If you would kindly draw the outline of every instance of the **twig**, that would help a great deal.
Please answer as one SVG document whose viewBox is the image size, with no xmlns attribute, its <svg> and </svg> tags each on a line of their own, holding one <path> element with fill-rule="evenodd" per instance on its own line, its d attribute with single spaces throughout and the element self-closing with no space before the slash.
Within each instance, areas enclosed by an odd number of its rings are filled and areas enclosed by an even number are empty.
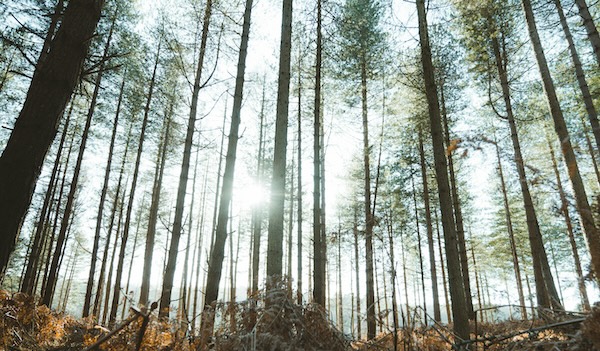
<svg viewBox="0 0 600 351">
<path fill-rule="evenodd" d="M 97 349 L 100 345 L 106 341 L 126 327 L 140 317 L 144 317 L 141 311 L 136 308 L 131 307 L 130 309 L 135 313 L 126 320 L 121 323 L 117 328 L 102 337 L 97 341 L 93 344 L 82 350 L 85 351 L 89 351 Z"/>
</svg>

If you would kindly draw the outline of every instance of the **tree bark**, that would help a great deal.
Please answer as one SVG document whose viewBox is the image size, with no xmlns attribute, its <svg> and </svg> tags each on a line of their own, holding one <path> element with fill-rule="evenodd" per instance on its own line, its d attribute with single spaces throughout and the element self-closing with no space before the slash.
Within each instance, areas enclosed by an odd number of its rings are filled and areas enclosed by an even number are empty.
<svg viewBox="0 0 600 351">
<path fill-rule="evenodd" d="M 598 120 L 597 110 L 594 105 L 593 101 L 581 62 L 570 30 L 561 4 L 560 0 L 553 0 L 559 16 L 560 22 L 568 44 L 568 48 L 574 65 L 577 81 L 581 91 L 582 97 L 589 120 L 596 143 L 596 148 L 600 151 L 600 124 Z M 585 2 L 583 0 L 578 0 L 577 3 Z"/>
<path fill-rule="evenodd" d="M 436 264 L 435 261 L 435 256 L 432 221 L 429 197 L 429 189 L 425 156 L 422 134 L 423 133 L 419 132 L 419 148 L 423 189 L 423 198 L 425 210 L 425 215 L 427 235 L 429 255 L 430 270 L 431 274 L 434 315 L 434 320 L 441 323 L 441 316 L 439 299 Z"/>
<path fill-rule="evenodd" d="M 321 121 L 321 80 L 322 58 L 322 0 L 317 0 L 317 27 L 316 50 L 315 75 L 315 90 L 313 119 L 314 123 L 313 134 L 313 250 L 314 272 L 313 276 L 314 282 L 313 301 L 323 306 L 325 305 L 325 273 L 323 269 L 325 260 L 323 249 L 321 230 L 321 151 L 322 143 L 320 139 Z"/>
<path fill-rule="evenodd" d="M 548 101 L 550 113 L 554 122 L 555 130 L 559 139 L 564 160 L 569 170 L 568 174 L 570 178 L 578 211 L 580 215 L 582 227 L 587 239 L 592 263 L 592 268 L 598 280 L 600 269 L 600 235 L 594 221 L 578 166 L 564 118 L 556 93 L 541 43 L 538 34 L 531 4 L 529 0 L 522 0 L 529 33 L 542 79 L 543 85 Z"/>
<path fill-rule="evenodd" d="M 3 276 L 10 256 L 14 249 L 19 230 L 29 207 L 35 186 L 46 154 L 56 134 L 59 120 L 74 89 L 80 78 L 83 64 L 88 52 L 89 40 L 96 28 L 104 1 L 100 0 L 77 0 L 69 2 L 61 25 L 57 32 L 45 61 L 37 67 L 31 82 L 24 105 L 14 126 L 13 130 L 0 159 L 0 222 L 4 224 L 0 229 L 0 276 Z"/>
<path fill-rule="evenodd" d="M 598 64 L 600 67 L 600 34 L 599 34 L 593 19 L 592 15 L 590 14 L 588 6 L 585 0 L 575 0 L 575 4 L 577 5 L 580 16 L 582 20 L 587 33 L 588 39 L 592 46 L 592 50 Z"/>
<path fill-rule="evenodd" d="M 419 32 L 423 70 L 430 121 L 430 125 L 438 188 L 442 223 L 445 239 L 445 246 L 450 288 L 454 326 L 454 331 L 458 338 L 465 340 L 470 338 L 469 318 L 465 295 L 465 288 L 463 284 L 460 259 L 458 250 L 456 230 L 448 177 L 448 170 L 443 141 L 442 124 L 440 110 L 429 43 L 424 0 L 416 0 L 419 23 Z"/>
<path fill-rule="evenodd" d="M 116 273 L 116 277 L 113 292 L 113 297 L 111 309 L 109 317 L 109 325 L 113 325 L 115 321 L 116 317 L 121 287 L 121 283 L 126 249 L 130 226 L 133 206 L 137 184 L 138 177 L 146 130 L 148 123 L 151 103 L 156 82 L 156 75 L 160 57 L 162 38 L 160 38 L 158 44 L 152 75 L 149 84 L 148 92 L 144 109 L 144 114 L 140 131 L 138 146 L 131 187 L 125 217 L 125 222 L 123 226 L 123 231 Z"/>
<path fill-rule="evenodd" d="M 205 291 L 205 300 L 202 318 L 202 345 L 206 342 L 213 331 L 215 315 L 210 310 L 218 297 L 226 239 L 228 235 L 227 226 L 229 219 L 237 152 L 237 147 L 242 104 L 247 51 L 249 36 L 252 6 L 253 0 L 246 0 L 240 48 L 238 59 L 234 99 L 230 127 L 225 167 L 216 229 L 214 245 L 210 256 Z"/>
<path fill-rule="evenodd" d="M 191 154 L 191 150 L 197 114 L 197 103 L 200 86 L 200 82 L 206 49 L 207 40 L 212 9 L 212 0 L 207 0 L 204 16 L 201 43 L 192 96 L 190 111 L 190 115 L 188 119 L 184 148 L 175 208 L 175 214 L 172 233 L 172 237 L 162 288 L 160 300 L 159 313 L 159 317 L 167 317 L 169 313 L 177 255 L 179 248 L 179 242 L 183 225 L 183 215 L 188 178 Z"/>
<path fill-rule="evenodd" d="M 527 320 L 527 314 L 521 276 L 521 272 L 514 233 L 512 221 L 512 217 L 509 204 L 506 186 L 500 154 L 500 149 L 497 140 L 495 140 L 495 144 L 498 167 L 498 172 L 500 180 L 501 189 L 503 196 L 503 203 L 505 212 L 505 216 L 511 251 L 512 261 L 513 259 L 513 265 L 519 298 L 520 308 L 522 319 Z"/>
<path fill-rule="evenodd" d="M 267 279 L 280 279 L 282 275 L 282 253 L 285 192 L 285 186 L 287 138 L 288 120 L 291 53 L 292 15 L 292 0 L 283 0 L 279 68 L 276 120 L 275 141 L 273 159 L 273 168 L 271 182 L 268 233 L 267 262 Z"/>
</svg>

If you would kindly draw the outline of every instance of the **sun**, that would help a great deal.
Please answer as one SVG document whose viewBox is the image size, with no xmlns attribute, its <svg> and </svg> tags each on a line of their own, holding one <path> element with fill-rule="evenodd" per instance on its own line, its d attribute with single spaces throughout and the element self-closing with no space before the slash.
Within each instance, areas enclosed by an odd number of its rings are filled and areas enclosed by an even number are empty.
<svg viewBox="0 0 600 351">
<path fill-rule="evenodd" d="M 256 183 L 252 183 L 237 189 L 236 196 L 234 200 L 239 203 L 241 207 L 246 208 L 251 208 L 267 203 L 269 199 L 269 190 L 264 185 Z"/>
</svg>

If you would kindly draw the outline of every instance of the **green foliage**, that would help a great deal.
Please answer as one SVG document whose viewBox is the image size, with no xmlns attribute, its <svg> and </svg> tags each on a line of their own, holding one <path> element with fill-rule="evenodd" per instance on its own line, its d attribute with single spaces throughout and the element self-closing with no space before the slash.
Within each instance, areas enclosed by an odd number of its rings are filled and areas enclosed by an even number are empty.
<svg viewBox="0 0 600 351">
<path fill-rule="evenodd" d="M 386 49 L 385 36 L 380 24 L 383 10 L 381 3 L 376 0 L 347 0 L 343 6 L 340 18 L 337 24 L 339 33 L 338 54 L 339 64 L 337 68 L 337 72 L 342 78 L 355 81 L 359 79 L 361 70 L 364 66 L 368 78 L 375 78 L 382 68 L 384 53 Z"/>
</svg>

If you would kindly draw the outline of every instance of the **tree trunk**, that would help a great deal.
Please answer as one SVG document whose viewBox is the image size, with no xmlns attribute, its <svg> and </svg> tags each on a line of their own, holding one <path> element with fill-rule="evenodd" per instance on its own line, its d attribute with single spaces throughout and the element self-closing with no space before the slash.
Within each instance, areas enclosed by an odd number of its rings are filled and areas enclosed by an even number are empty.
<svg viewBox="0 0 600 351">
<path fill-rule="evenodd" d="M 92 120 L 97 102 L 97 100 L 101 86 L 105 63 L 108 57 L 108 53 L 112 36 L 113 20 L 107 39 L 98 72 L 96 77 L 94 89 L 88 111 L 85 125 L 83 131 L 77 159 L 64 212 L 58 237 L 55 251 L 49 273 L 45 291 L 43 293 L 41 303 L 51 307 L 52 299 L 58 275 L 58 262 L 61 257 L 58 253 L 62 251 L 65 244 L 66 233 L 78 188 L 79 175 L 87 142 Z"/>
<path fill-rule="evenodd" d="M 245 8 L 241 42 L 238 60 L 234 97 L 225 167 L 216 229 L 214 245 L 211 252 L 205 290 L 205 301 L 202 316 L 202 346 L 206 343 L 213 331 L 214 325 L 214 314 L 209 311 L 218 297 L 227 232 L 227 224 L 229 220 L 234 176 L 237 152 L 237 148 L 241 109 L 242 105 L 245 69 L 252 7 L 253 0 L 247 0 Z"/>
<path fill-rule="evenodd" d="M 434 245 L 431 212 L 429 197 L 429 190 L 427 172 L 427 167 L 425 157 L 422 133 L 419 131 L 419 146 L 421 169 L 423 188 L 423 198 L 425 210 L 425 215 L 429 255 L 430 270 L 431 274 L 434 315 L 434 320 L 441 323 L 441 314 L 440 309 L 438 287 Z"/>
<path fill-rule="evenodd" d="M 574 267 L 577 274 L 578 282 L 578 286 L 583 305 L 584 311 L 590 311 L 591 309 L 585 285 L 585 281 L 575 238 L 573 227 L 569 210 L 569 203 L 567 199 L 566 194 L 562 185 L 562 181 L 558 167 L 557 161 L 555 155 L 554 149 L 551 142 L 549 139 L 547 140 L 553 167 L 553 170 L 556 178 L 556 182 L 561 202 L 561 211 L 565 219 L 569 241 L 572 251 L 574 262 Z"/>
<path fill-rule="evenodd" d="M 436 233 L 438 245 L 438 252 L 439 252 L 442 276 L 442 284 L 444 293 L 446 312 L 448 323 L 452 322 L 451 308 L 451 304 L 449 299 L 446 275 L 446 271 L 444 262 L 444 258 L 442 248 L 442 242 L 440 234 L 439 226 L 439 222 L 437 212 L 436 210 L 435 213 Z"/>
<path fill-rule="evenodd" d="M 362 336 L 361 327 L 361 307 L 360 296 L 361 298 L 360 289 L 359 259 L 358 234 L 359 234 L 358 227 L 358 210 L 355 206 L 354 211 L 353 231 L 354 241 L 354 268 L 356 276 L 356 305 L 357 327 L 357 336 L 359 340 Z"/>
<path fill-rule="evenodd" d="M 260 252 L 261 237 L 263 217 L 262 212 L 262 204 L 252 209 L 252 239 L 253 243 L 252 248 L 252 276 L 251 295 L 258 294 L 259 276 Z M 264 119 L 265 115 L 264 111 L 265 105 L 265 82 L 263 82 L 262 98 L 261 103 L 261 110 L 259 115 L 260 119 L 259 138 L 259 144 L 257 156 L 256 183 L 261 185 L 263 177 L 264 149 Z"/>
<path fill-rule="evenodd" d="M 60 162 L 64 146 L 68 132 L 74 104 L 72 102 L 64 125 L 60 142 L 57 150 L 52 172 L 44 199 L 34 236 L 33 237 L 29 256 L 20 291 L 29 295 L 33 295 L 39 262 L 39 258 L 43 251 L 43 244 L 45 240 L 45 233 L 50 217 L 52 204 L 51 201 L 54 197 L 58 180 Z"/>
<path fill-rule="evenodd" d="M 420 228 L 418 209 L 417 198 L 417 194 L 416 189 L 414 183 L 414 177 L 411 177 L 412 190 L 413 196 L 414 209 L 415 223 L 415 228 L 417 236 L 417 249 L 419 264 L 419 273 L 421 286 L 422 290 L 423 304 L 424 320 L 426 326 L 427 324 L 427 318 L 426 295 L 423 260 L 422 247 L 422 242 Z M 419 133 L 420 136 L 420 130 Z"/>
<path fill-rule="evenodd" d="M 597 61 L 598 65 L 600 65 L 600 36 L 597 29 L 592 16 L 589 11 L 588 5 L 585 0 L 575 0 L 575 4 L 577 5 L 581 19 L 586 30 L 588 38 L 592 46 L 592 50 L 594 54 Z"/>
<path fill-rule="evenodd" d="M 101 263 L 100 271 L 96 293 L 92 310 L 92 314 L 97 322 L 98 320 L 100 303 L 102 294 L 104 287 L 104 279 L 108 254 L 110 247 L 110 242 L 116 215 L 119 205 L 119 199 L 121 191 L 123 175 L 125 170 L 125 164 L 131 140 L 132 124 L 130 124 L 125 146 L 124 154 L 122 160 L 118 179 L 114 197 L 111 207 L 111 211 L 109 223 L 107 230 L 107 236 L 105 240 L 105 246 Z M 116 248 L 118 236 L 115 240 L 115 250 Z M 112 270 L 112 257 L 110 269 Z"/>
<path fill-rule="evenodd" d="M 269 214 L 267 260 L 267 281 L 282 278 L 282 252 L 285 191 L 285 185 L 287 138 L 290 78 L 292 19 L 292 0 L 283 0 L 279 68 L 276 120 L 275 141 L 273 159 L 273 167 L 271 184 Z"/>
<path fill-rule="evenodd" d="M 175 208 L 175 215 L 173 224 L 172 237 L 160 299 L 159 314 L 160 317 L 168 317 L 171 299 L 172 290 L 180 238 L 183 222 L 183 215 L 188 178 L 192 144 L 197 114 L 197 103 L 200 86 L 200 82 L 206 49 L 207 40 L 212 9 L 212 0 L 207 0 L 204 14 L 202 35 L 199 56 L 193 89 L 190 111 L 190 115 L 188 119 L 184 148 Z"/>
<path fill-rule="evenodd" d="M 149 296 L 151 277 L 151 271 L 154 251 L 156 231 L 161 194 L 162 185 L 168 147 L 170 143 L 171 125 L 171 118 L 174 112 L 174 100 L 170 99 L 166 118 L 165 129 L 159 147 L 154 177 L 153 187 L 149 212 L 144 255 L 144 261 L 140 291 L 139 304 L 147 307 L 149 300 Z"/>
<path fill-rule="evenodd" d="M 523 200 L 527 224 L 536 288 L 536 294 L 538 305 L 545 308 L 550 308 L 552 299 L 550 297 L 552 291 L 556 291 L 554 287 L 554 282 L 549 270 L 549 266 L 537 217 L 529 189 L 528 183 L 515 120 L 512 108 L 511 95 L 506 68 L 507 63 L 505 57 L 500 50 L 500 45 L 497 38 L 493 38 L 492 43 L 496 66 L 501 86 L 503 98 L 506 110 L 506 116 L 508 120 L 514 152 L 514 159 L 518 174 Z"/>
<path fill-rule="evenodd" d="M 475 318 L 473 307 L 468 260 L 462 212 L 460 198 L 458 192 L 458 186 L 456 178 L 456 174 L 454 168 L 454 162 L 451 151 L 447 155 L 451 193 L 456 223 L 456 231 L 458 242 L 458 248 L 460 257 L 462 277 L 465 290 L 465 295 L 469 318 L 471 319 Z M 444 129 L 445 145 L 448 149 L 450 146 L 450 136 L 448 118 L 446 108 L 444 89 L 444 85 L 442 84 L 440 93 L 441 103 L 441 116 Z"/>
<path fill-rule="evenodd" d="M 499 175 L 501 188 L 503 196 L 503 202 L 508 233 L 515 276 L 519 298 L 521 314 L 523 320 L 528 320 L 523 290 L 520 265 L 519 264 L 519 260 L 513 228 L 512 219 L 504 176 L 500 155 L 500 149 L 495 136 L 495 144 Z"/>
<path fill-rule="evenodd" d="M 574 65 L 577 81 L 582 94 L 582 97 L 594 136 L 597 149 L 600 150 L 600 124 L 598 121 L 597 111 L 593 103 L 593 101 L 579 56 L 564 13 L 560 0 L 553 0 L 558 13 L 561 25 L 567 41 L 570 54 Z M 584 0 L 576 1 L 577 2 L 584 2 Z"/>
<path fill-rule="evenodd" d="M 439 195 L 440 207 L 442 218 L 442 223 L 445 239 L 445 246 L 451 296 L 455 334 L 462 340 L 468 340 L 470 336 L 469 319 L 461 268 L 453 210 L 448 177 L 448 170 L 443 139 L 440 110 L 429 43 L 424 0 L 416 0 L 419 22 L 419 32 L 423 70 L 429 112 L 431 133 Z"/>
<path fill-rule="evenodd" d="M 83 319 L 89 315 L 92 292 L 95 279 L 96 260 L 97 262 L 103 216 L 104 206 L 106 199 L 109 182 L 117 130 L 124 90 L 125 78 L 123 78 L 119 93 L 114 122 L 105 171 L 97 215 L 94 239 L 90 267 L 84 300 L 84 304 L 82 314 Z"/>
<path fill-rule="evenodd" d="M 297 181 L 298 185 L 297 190 L 297 278 L 297 301 L 298 305 L 302 305 L 303 300 L 302 293 L 302 243 L 303 209 L 303 197 L 302 174 L 302 83 L 302 78 L 301 73 L 302 69 L 302 54 L 301 51 L 299 56 L 298 73 L 298 122 L 297 120 L 298 146 L 297 154 L 298 162 L 298 172 Z"/>
<path fill-rule="evenodd" d="M 591 258 L 593 271 L 597 273 L 597 280 L 600 269 L 600 235 L 594 221 L 575 155 L 573 150 L 563 114 L 557 97 L 555 89 L 537 31 L 532 8 L 529 0 L 522 0 L 529 33 L 542 79 L 544 88 L 548 101 L 550 113 L 553 119 L 555 130 L 560 141 L 564 160 L 569 170 L 568 173 L 571 181 L 578 211 L 580 215 L 582 227 L 587 239 Z"/>
<path fill-rule="evenodd" d="M 79 81 L 83 63 L 87 55 L 89 43 L 100 17 L 104 0 L 79 0 L 69 2 L 61 25 L 53 41 L 48 55 L 42 64 L 38 65 L 31 82 L 24 105 L 14 126 L 13 130 L 0 159 L 0 221 L 3 225 L 0 230 L 0 277 L 3 276 L 11 254 L 14 250 L 18 233 L 31 201 L 32 195 L 47 152 L 56 134 L 59 121 L 75 87 Z M 28 157 L 23 157 L 25 152 Z"/>
<path fill-rule="evenodd" d="M 111 309 L 109 317 L 109 325 L 113 325 L 115 321 L 116 317 L 121 287 L 121 281 L 123 270 L 125 255 L 131 220 L 132 210 L 136 191 L 144 140 L 149 117 L 150 109 L 151 104 L 156 81 L 156 75 L 160 57 L 162 38 L 160 38 L 158 45 L 152 75 L 149 84 L 149 88 L 144 109 L 144 114 L 141 127 L 139 140 L 131 187 L 125 217 L 125 222 L 123 226 L 123 231 L 116 273 L 116 277 L 113 292 L 113 297 Z"/>
<path fill-rule="evenodd" d="M 313 248 L 314 272 L 313 276 L 314 280 L 313 301 L 323 306 L 325 305 L 325 273 L 323 269 L 325 260 L 323 249 L 321 230 L 321 152 L 322 143 L 320 139 L 321 123 L 321 80 L 322 58 L 322 0 L 317 0 L 317 27 L 316 50 L 315 77 L 315 94 L 314 107 L 313 152 Z"/>
</svg>

